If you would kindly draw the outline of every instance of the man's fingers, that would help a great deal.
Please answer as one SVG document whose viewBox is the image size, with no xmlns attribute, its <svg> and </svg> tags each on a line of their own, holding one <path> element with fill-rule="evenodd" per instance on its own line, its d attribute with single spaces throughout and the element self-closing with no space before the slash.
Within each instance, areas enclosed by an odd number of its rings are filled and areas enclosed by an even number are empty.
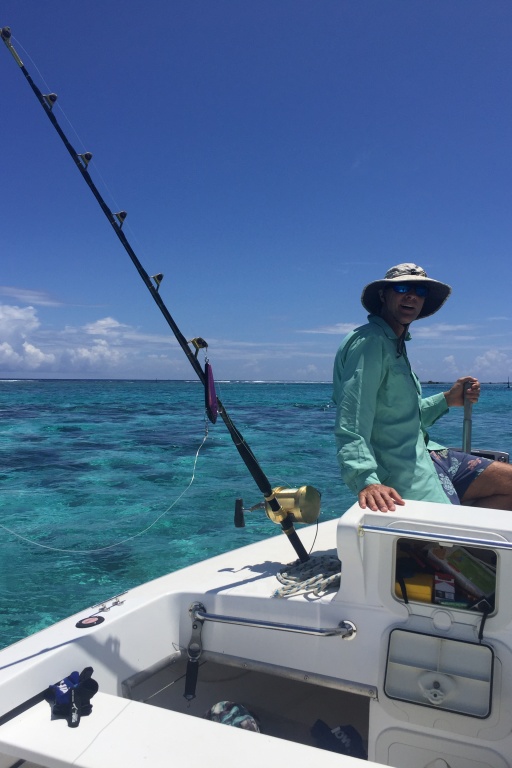
<svg viewBox="0 0 512 768">
<path fill-rule="evenodd" d="M 377 484 L 368 486 L 359 493 L 359 504 L 362 509 L 370 508 L 373 511 L 380 511 L 384 513 L 390 511 L 396 511 L 395 503 L 401 505 L 405 503 L 398 492 L 393 488 Z"/>
</svg>

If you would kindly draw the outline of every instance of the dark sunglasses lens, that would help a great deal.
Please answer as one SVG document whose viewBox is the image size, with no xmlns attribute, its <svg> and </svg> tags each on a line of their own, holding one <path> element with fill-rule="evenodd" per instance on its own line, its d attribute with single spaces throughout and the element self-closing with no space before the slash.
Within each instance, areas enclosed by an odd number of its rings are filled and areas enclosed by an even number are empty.
<svg viewBox="0 0 512 768">
<path fill-rule="evenodd" d="M 399 294 L 404 294 L 412 292 L 416 292 L 416 295 L 423 298 L 427 296 L 428 292 L 428 288 L 424 285 L 400 284 L 394 284 L 392 287 L 395 292 Z"/>
</svg>

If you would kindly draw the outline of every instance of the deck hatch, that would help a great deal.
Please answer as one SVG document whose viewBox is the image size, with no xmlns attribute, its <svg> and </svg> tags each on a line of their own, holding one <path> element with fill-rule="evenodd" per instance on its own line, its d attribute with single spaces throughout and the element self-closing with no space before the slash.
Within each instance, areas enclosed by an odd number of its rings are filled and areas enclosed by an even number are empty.
<svg viewBox="0 0 512 768">
<path fill-rule="evenodd" d="M 390 633 L 384 688 L 385 694 L 390 698 L 464 715 L 481 718 L 489 717 L 491 710 L 494 654 L 489 646 L 418 633 L 407 630 L 396 629 Z"/>
</svg>

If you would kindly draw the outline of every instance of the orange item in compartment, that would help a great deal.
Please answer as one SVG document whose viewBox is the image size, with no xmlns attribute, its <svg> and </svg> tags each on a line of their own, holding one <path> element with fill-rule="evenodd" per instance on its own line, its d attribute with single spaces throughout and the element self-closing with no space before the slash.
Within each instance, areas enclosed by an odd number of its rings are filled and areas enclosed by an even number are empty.
<svg viewBox="0 0 512 768">
<path fill-rule="evenodd" d="M 404 579 L 408 600 L 418 602 L 433 603 L 434 574 L 419 573 Z M 402 591 L 398 580 L 395 584 L 395 593 L 398 598 L 403 598 Z"/>
</svg>

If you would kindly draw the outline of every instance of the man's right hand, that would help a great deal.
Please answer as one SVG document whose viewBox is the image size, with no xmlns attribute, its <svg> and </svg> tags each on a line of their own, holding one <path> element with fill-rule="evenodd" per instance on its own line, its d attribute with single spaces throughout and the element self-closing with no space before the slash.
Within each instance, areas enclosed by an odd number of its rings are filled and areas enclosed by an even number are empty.
<svg viewBox="0 0 512 768">
<path fill-rule="evenodd" d="M 380 511 L 384 513 L 396 510 L 395 504 L 404 505 L 405 503 L 398 492 L 391 487 L 379 484 L 371 484 L 362 489 L 358 494 L 359 506 L 363 509 L 368 508 L 373 511 Z"/>
</svg>

